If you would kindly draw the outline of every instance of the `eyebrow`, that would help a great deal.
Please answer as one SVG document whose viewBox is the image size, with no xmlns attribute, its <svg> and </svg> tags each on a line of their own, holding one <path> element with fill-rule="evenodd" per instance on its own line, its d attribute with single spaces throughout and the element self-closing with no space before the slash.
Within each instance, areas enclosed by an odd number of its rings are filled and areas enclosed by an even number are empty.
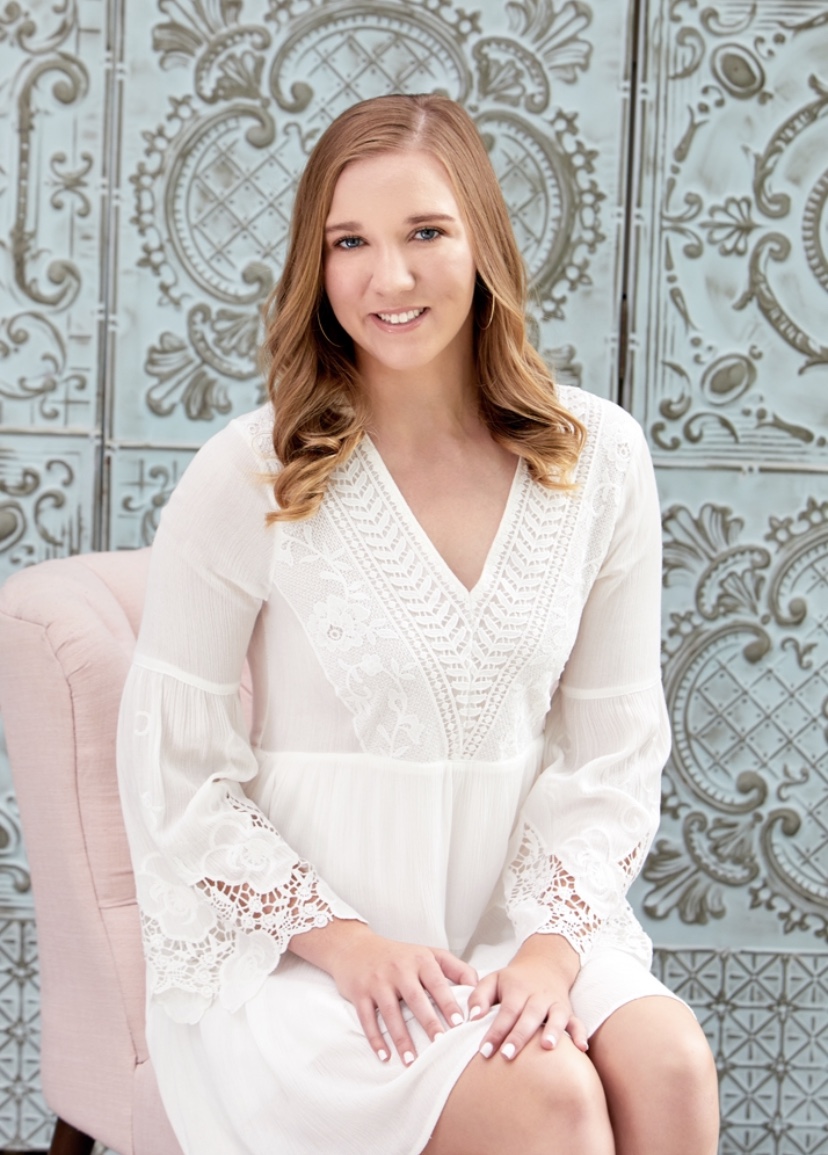
<svg viewBox="0 0 828 1155">
<path fill-rule="evenodd" d="M 405 223 L 411 225 L 415 225 L 434 221 L 453 222 L 457 219 L 449 214 L 434 212 L 436 213 L 419 214 L 408 217 Z M 364 227 L 359 221 L 347 221 L 325 226 L 325 234 L 340 231 L 349 232 L 357 232 Z"/>
</svg>

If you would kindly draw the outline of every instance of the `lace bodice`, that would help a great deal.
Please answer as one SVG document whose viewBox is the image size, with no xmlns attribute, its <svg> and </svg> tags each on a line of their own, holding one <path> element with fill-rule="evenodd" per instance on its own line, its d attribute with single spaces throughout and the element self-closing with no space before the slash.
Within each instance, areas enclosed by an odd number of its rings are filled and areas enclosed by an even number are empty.
<svg viewBox="0 0 828 1155">
<path fill-rule="evenodd" d="M 520 463 L 498 533 L 477 586 L 470 593 L 456 580 L 415 520 L 368 438 L 335 475 L 318 514 L 303 522 L 264 526 L 272 500 L 269 408 L 233 423 L 200 451 L 165 511 L 156 541 L 145 618 L 122 709 L 118 763 L 145 933 L 150 991 L 178 1018 L 194 1020 L 215 996 L 234 1009 L 256 990 L 295 935 L 337 916 L 375 920 L 372 892 L 330 852 L 336 824 L 322 831 L 311 794 L 327 786 L 315 776 L 340 758 L 357 767 L 343 809 L 361 789 L 349 825 L 381 806 L 392 771 L 404 770 L 414 807 L 430 807 L 424 830 L 440 830 L 446 847 L 432 880 L 398 827 L 388 852 L 411 854 L 411 879 L 397 871 L 395 885 L 429 892 L 430 920 L 458 950 L 501 885 L 519 938 L 538 931 L 561 933 L 584 955 L 606 936 L 642 940 L 624 897 L 654 834 L 667 732 L 659 679 L 659 519 L 652 470 L 640 430 L 624 412 L 587 394 L 564 389 L 564 401 L 589 429 L 572 494 L 544 490 Z M 453 916 L 445 870 L 479 874 L 473 915 Z M 241 715 L 237 686 L 246 653 L 253 669 L 255 707 L 252 736 Z M 314 723 L 287 737 L 271 701 L 277 697 L 284 715 L 298 716 L 312 702 Z M 466 813 L 485 826 L 486 861 L 469 851 L 476 835 L 464 827 Z M 296 775 L 303 741 L 319 763 Z M 363 837 L 382 841 L 378 810 Z M 260 809 L 263 778 L 276 784 Z M 530 764 L 543 744 L 542 772 Z M 358 841 L 342 854 L 360 855 Z"/>
</svg>

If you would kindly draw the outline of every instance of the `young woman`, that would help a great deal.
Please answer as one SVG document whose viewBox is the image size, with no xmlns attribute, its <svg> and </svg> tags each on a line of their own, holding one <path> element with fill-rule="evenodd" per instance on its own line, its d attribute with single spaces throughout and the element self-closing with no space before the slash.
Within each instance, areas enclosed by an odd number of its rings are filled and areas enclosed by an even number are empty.
<svg viewBox="0 0 828 1155">
<path fill-rule="evenodd" d="M 156 538 L 144 621 L 122 708 L 118 761 L 148 958 L 148 1044 L 164 1102 L 186 1155 L 713 1155 L 717 1143 L 716 1081 L 710 1051 L 692 1014 L 649 973 L 650 945 L 625 899 L 658 825 L 660 772 L 669 744 L 659 673 L 660 522 L 653 473 L 641 432 L 628 414 L 588 393 L 557 387 L 524 335 L 524 271 L 487 153 L 468 115 L 447 98 L 391 96 L 358 104 L 333 123 L 315 146 L 298 189 L 289 253 L 268 313 L 266 346 L 271 404 L 230 424 L 200 451 L 170 501 Z M 252 722 L 244 720 L 237 688 L 247 656 L 253 684 Z"/>
</svg>

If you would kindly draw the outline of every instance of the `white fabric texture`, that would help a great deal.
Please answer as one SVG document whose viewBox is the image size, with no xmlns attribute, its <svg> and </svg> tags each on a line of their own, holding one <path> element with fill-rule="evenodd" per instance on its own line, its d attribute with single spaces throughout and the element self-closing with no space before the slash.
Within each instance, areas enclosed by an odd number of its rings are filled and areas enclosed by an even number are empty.
<svg viewBox="0 0 828 1155">
<path fill-rule="evenodd" d="M 198 453 L 163 513 L 153 550 L 147 605 L 122 707 L 118 754 L 122 800 L 135 869 L 147 958 L 149 1040 L 162 1094 L 185 1151 L 417 1155 L 457 1078 L 478 1047 L 488 1020 L 453 1029 L 436 1047 L 419 1033 L 420 1058 L 410 1068 L 376 1062 L 353 1013 L 325 974 L 285 951 L 291 937 L 336 917 L 363 919 L 382 935 L 447 947 L 486 971 L 506 964 L 521 940 L 534 932 L 562 933 L 582 956 L 572 1000 L 591 1031 L 628 999 L 666 991 L 648 972 L 652 947 L 624 897 L 651 844 L 659 819 L 660 773 L 670 743 L 659 666 L 660 517 L 652 467 L 639 426 L 618 407 L 578 390 L 561 388 L 562 400 L 588 427 L 571 494 L 545 490 L 519 464 L 500 526 L 480 579 L 470 592 L 453 575 L 414 518 L 368 437 L 335 475 L 318 513 L 304 522 L 264 524 L 273 503 L 269 406 L 233 422 Z M 248 735 L 237 694 L 245 656 L 253 675 L 254 717 Z"/>
</svg>

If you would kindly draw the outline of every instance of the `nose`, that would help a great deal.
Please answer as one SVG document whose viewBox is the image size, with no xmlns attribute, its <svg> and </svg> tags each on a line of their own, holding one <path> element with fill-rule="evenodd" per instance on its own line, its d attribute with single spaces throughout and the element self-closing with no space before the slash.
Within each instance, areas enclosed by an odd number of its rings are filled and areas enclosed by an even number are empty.
<svg viewBox="0 0 828 1155">
<path fill-rule="evenodd" d="M 405 249 L 394 244 L 375 249 L 375 258 L 372 274 L 373 289 L 381 295 L 388 297 L 413 289 L 416 279 Z"/>
</svg>

